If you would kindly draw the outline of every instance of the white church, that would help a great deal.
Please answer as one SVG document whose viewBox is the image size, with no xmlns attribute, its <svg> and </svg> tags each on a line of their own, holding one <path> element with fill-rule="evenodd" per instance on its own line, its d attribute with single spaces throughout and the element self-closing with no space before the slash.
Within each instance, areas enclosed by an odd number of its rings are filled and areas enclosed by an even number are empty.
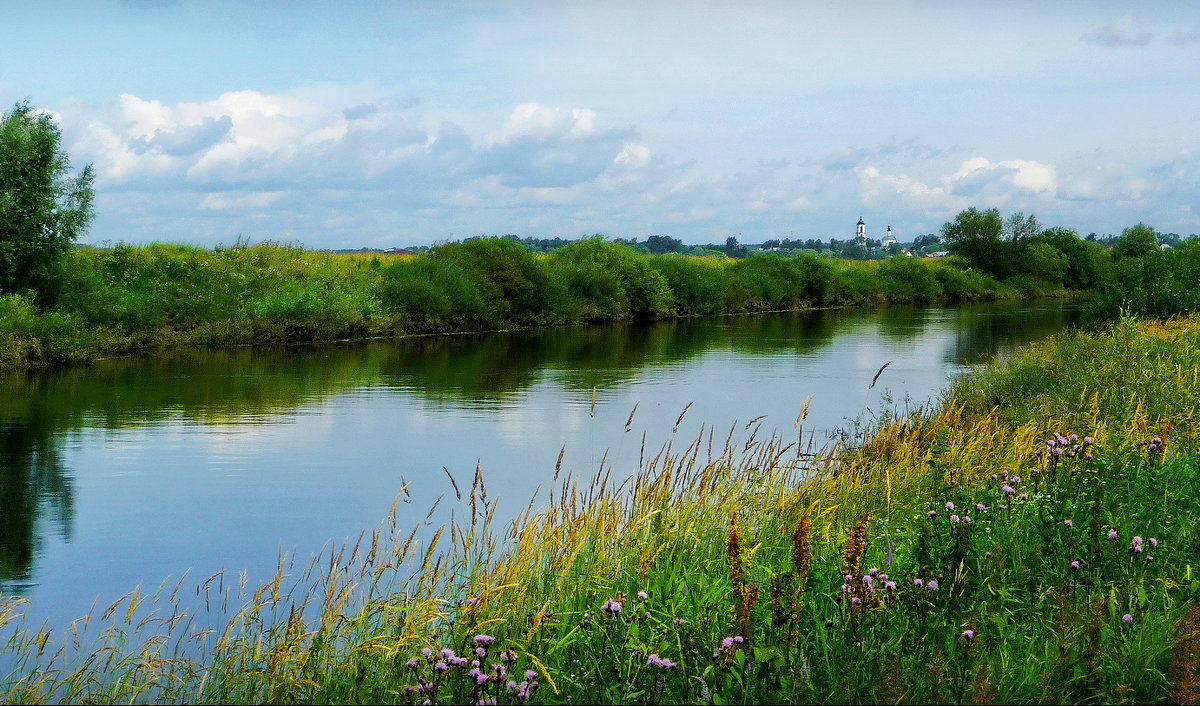
<svg viewBox="0 0 1200 706">
<path fill-rule="evenodd" d="M 866 226 L 861 215 L 856 226 L 856 237 L 859 243 L 865 247 L 867 239 Z M 881 247 L 885 248 L 891 245 L 896 244 L 897 240 L 893 234 L 891 225 L 889 223 L 885 234 L 881 240 Z"/>
</svg>

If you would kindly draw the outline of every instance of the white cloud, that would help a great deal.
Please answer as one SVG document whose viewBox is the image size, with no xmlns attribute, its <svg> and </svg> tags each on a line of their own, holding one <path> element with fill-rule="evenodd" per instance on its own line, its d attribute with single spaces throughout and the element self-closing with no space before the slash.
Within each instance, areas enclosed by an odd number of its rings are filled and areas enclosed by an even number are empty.
<svg viewBox="0 0 1200 706">
<path fill-rule="evenodd" d="M 1153 38 L 1153 33 L 1135 26 L 1135 13 L 1130 12 L 1115 22 L 1101 26 L 1084 34 L 1082 40 L 1086 43 L 1111 47 L 1136 46 L 1144 46 L 1149 44 Z"/>
<path fill-rule="evenodd" d="M 270 192 L 231 193 L 212 193 L 205 196 L 200 202 L 198 207 L 205 210 L 252 209 L 258 209 L 269 208 L 280 200 L 287 193 L 282 191 L 272 191 Z"/>
</svg>

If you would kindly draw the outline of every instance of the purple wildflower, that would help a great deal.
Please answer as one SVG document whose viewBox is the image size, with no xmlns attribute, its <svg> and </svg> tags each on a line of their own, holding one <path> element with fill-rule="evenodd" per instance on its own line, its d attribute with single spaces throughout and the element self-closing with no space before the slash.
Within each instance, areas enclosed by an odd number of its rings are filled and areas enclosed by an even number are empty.
<svg viewBox="0 0 1200 706">
<path fill-rule="evenodd" d="M 893 581 L 887 581 L 885 584 L 885 588 L 893 591 L 897 589 L 897 584 Z"/>
<path fill-rule="evenodd" d="M 1001 490 L 1006 494 L 1011 495 L 1016 493 L 1015 489 L 1006 483 L 1002 486 Z"/>
<path fill-rule="evenodd" d="M 622 606 L 620 602 L 611 599 L 605 601 L 600 610 L 610 613 L 614 615 L 622 613 Z"/>
<path fill-rule="evenodd" d="M 986 510 L 986 506 L 982 503 L 978 503 L 974 506 L 976 510 L 982 512 Z"/>
<path fill-rule="evenodd" d="M 649 598 L 647 592 L 643 591 L 639 591 L 637 594 L 638 599 L 641 601 L 645 601 Z"/>
<path fill-rule="evenodd" d="M 444 662 L 438 661 L 435 665 L 435 669 L 440 672 L 444 672 L 450 667 Z"/>
<path fill-rule="evenodd" d="M 514 651 L 510 649 L 500 653 L 499 657 L 501 661 L 506 663 L 515 662 L 517 659 L 517 655 Z"/>
<path fill-rule="evenodd" d="M 430 648 L 426 647 L 421 650 L 420 653 L 423 657 L 428 658 L 432 656 L 433 652 Z"/>
<path fill-rule="evenodd" d="M 1158 543 L 1158 539 L 1152 537 L 1148 540 L 1149 542 L 1151 547 L 1157 547 Z"/>
<path fill-rule="evenodd" d="M 855 596 L 851 600 L 852 605 L 856 606 L 861 605 L 862 601 L 859 597 Z"/>
<path fill-rule="evenodd" d="M 1073 527 L 1073 523 L 1072 519 L 1069 518 L 1064 520 L 1063 524 L 1067 527 Z"/>
<path fill-rule="evenodd" d="M 937 516 L 937 512 L 935 510 L 931 510 L 927 513 L 930 518 L 934 518 Z"/>
<path fill-rule="evenodd" d="M 946 510 L 948 511 L 952 511 L 956 508 L 953 502 L 947 502 L 945 505 Z"/>
<path fill-rule="evenodd" d="M 1127 614 L 1123 615 L 1122 619 L 1125 623 L 1129 624 L 1133 622 L 1133 616 L 1130 614 Z"/>
<path fill-rule="evenodd" d="M 416 668 L 420 665 L 420 660 L 414 657 L 407 660 L 407 666 L 411 668 Z"/>
<path fill-rule="evenodd" d="M 1108 539 L 1111 541 L 1115 541 L 1118 537 L 1118 532 L 1115 528 L 1110 530 L 1108 533 Z"/>
<path fill-rule="evenodd" d="M 927 585 L 926 588 L 931 591 L 936 591 L 938 588 L 938 582 L 935 580 L 930 580 Z"/>
<path fill-rule="evenodd" d="M 963 638 L 968 642 L 972 642 L 976 635 L 976 631 L 970 629 L 966 629 L 962 634 Z"/>
<path fill-rule="evenodd" d="M 474 637 L 475 644 L 481 647 L 486 647 L 491 646 L 494 642 L 495 638 L 484 634 L 479 634 Z"/>
<path fill-rule="evenodd" d="M 917 587 L 922 587 L 924 584 L 923 580 L 919 578 L 915 579 L 914 578 L 913 584 Z"/>
<path fill-rule="evenodd" d="M 536 679 L 538 675 L 536 671 L 532 670 L 527 670 L 524 674 L 524 679 L 531 682 Z"/>
<path fill-rule="evenodd" d="M 1026 501 L 1029 499 L 1029 495 L 1026 493 L 1022 493 L 1019 497 L 1021 501 Z"/>
<path fill-rule="evenodd" d="M 1077 560 L 1073 560 L 1072 562 L 1071 560 L 1070 567 L 1074 570 L 1079 570 L 1081 567 L 1081 562 Z"/>
<path fill-rule="evenodd" d="M 455 654 L 453 650 L 448 648 L 443 648 L 440 653 L 443 658 L 450 659 L 454 658 Z"/>
<path fill-rule="evenodd" d="M 962 519 L 963 523 L 970 523 L 972 520 L 970 516 L 968 515 L 964 515 Z"/>
<path fill-rule="evenodd" d="M 960 522 L 961 518 L 956 514 L 952 514 L 949 519 L 951 523 L 956 523 Z"/>
</svg>

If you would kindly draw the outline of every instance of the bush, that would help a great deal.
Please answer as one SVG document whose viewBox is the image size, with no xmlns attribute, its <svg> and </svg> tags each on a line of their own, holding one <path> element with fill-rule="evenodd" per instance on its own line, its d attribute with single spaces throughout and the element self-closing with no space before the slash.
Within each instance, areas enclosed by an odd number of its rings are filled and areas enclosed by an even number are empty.
<svg viewBox="0 0 1200 706">
<path fill-rule="evenodd" d="M 622 244 L 604 242 L 601 238 L 590 238 L 571 243 L 550 257 L 553 267 L 563 273 L 564 282 L 571 297 L 580 304 L 584 312 L 601 312 L 606 307 L 614 307 L 617 312 L 610 317 L 625 317 L 650 318 L 668 315 L 674 312 L 674 295 L 665 277 L 643 257 Z"/>
</svg>

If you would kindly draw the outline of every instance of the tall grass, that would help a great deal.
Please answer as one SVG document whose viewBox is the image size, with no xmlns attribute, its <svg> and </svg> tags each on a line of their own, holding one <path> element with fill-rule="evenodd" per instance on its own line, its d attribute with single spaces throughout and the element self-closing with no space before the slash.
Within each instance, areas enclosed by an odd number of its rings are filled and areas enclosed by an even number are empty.
<svg viewBox="0 0 1200 706">
<path fill-rule="evenodd" d="M 38 298 L 13 293 L 0 298 L 0 366 L 51 365 L 186 346 L 210 346 L 281 342 L 314 342 L 426 333 L 457 332 L 628 319 L 650 319 L 799 308 L 903 302 L 962 301 L 1022 296 L 1022 291 L 949 263 L 899 258 L 878 262 L 830 261 L 808 254 L 728 260 L 671 255 L 643 256 L 625 246 L 596 238 L 574 242 L 551 256 L 533 255 L 507 239 L 481 239 L 435 247 L 430 254 L 412 257 L 339 256 L 274 245 L 206 250 L 174 245 L 76 250 L 60 262 L 56 287 Z"/>
<path fill-rule="evenodd" d="M 0 681 L 0 700 L 377 703 L 540 703 L 925 702 L 948 703 L 1187 702 L 1196 695 L 1200 582 L 1193 565 L 1200 554 L 1200 460 L 1194 414 L 1200 354 L 1200 318 L 1121 324 L 1100 333 L 1063 335 L 959 382 L 941 407 L 901 419 L 879 418 L 857 446 L 817 450 L 802 446 L 804 410 L 793 434 L 763 437 L 756 423 L 646 450 L 631 476 L 609 467 L 586 481 L 564 473 L 543 510 L 530 507 L 507 527 L 494 527 L 495 501 L 479 472 L 471 484 L 454 482 L 458 519 L 425 541 L 391 521 L 353 545 L 329 551 L 304 567 L 282 562 L 277 577 L 263 586 L 221 590 L 206 581 L 201 596 L 228 601 L 237 612 L 225 625 L 207 628 L 186 614 L 174 590 L 160 589 L 157 604 L 135 592 L 59 636 L 33 628 L 16 631 L 0 660 L 14 665 Z M 19 601 L 0 609 L 10 631 Z"/>
</svg>

